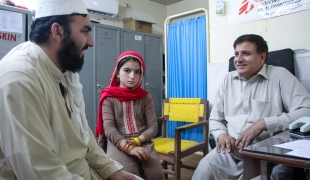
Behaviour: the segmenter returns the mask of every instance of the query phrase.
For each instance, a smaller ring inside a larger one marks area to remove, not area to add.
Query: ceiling
[[[183,1],[184,0],[149,0],[163,5],[167,5],[165,6],[169,5]]]

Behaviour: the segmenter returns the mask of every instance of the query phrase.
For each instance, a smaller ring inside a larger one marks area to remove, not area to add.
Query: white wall
[[[203,8],[208,9],[209,5],[209,0],[185,0],[168,6],[167,7],[167,17],[173,15],[181,13],[192,10],[199,8]]]
[[[228,26],[228,19],[227,15],[223,16],[217,16],[215,13],[215,0],[209,0],[210,24],[210,62],[223,62],[228,61],[229,57],[233,56],[233,49],[232,45],[235,39],[239,36],[243,34],[252,33],[260,35],[267,41],[270,51],[272,51],[286,48],[297,49],[304,49],[302,48],[310,49],[310,23],[309,19],[310,15],[310,10],[303,11],[273,18],[267,19],[266,20],[267,29],[266,32],[258,32],[257,22],[252,22],[244,24],[233,26]],[[226,6],[228,7],[230,3],[235,3],[234,0],[226,1]],[[297,56],[309,56],[310,52],[306,54],[297,54]]]
[[[147,0],[118,0],[119,2],[119,14],[124,16],[124,18],[127,18],[131,17],[138,20],[141,20],[153,23],[152,28],[153,34],[164,35],[163,27],[167,14],[166,6],[164,5]],[[101,23],[107,25],[119,27],[123,28],[123,22],[117,18],[113,20],[109,20],[101,19]],[[128,7],[124,7],[123,4],[126,4],[125,3],[129,5]]]

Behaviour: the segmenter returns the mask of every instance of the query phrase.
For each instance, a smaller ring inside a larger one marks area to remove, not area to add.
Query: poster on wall
[[[0,10],[0,31],[14,32],[18,33],[22,33],[22,14],[20,13],[7,11],[5,10]]]
[[[256,21],[274,17],[288,14],[310,9],[310,0],[229,0],[227,6],[227,10],[229,25],[231,26],[244,23]]]

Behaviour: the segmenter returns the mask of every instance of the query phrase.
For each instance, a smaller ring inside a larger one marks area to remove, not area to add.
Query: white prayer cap
[[[35,18],[39,18],[44,17],[59,15],[69,15],[74,13],[81,14],[88,14],[88,13],[83,0],[37,0],[37,4],[36,9]]]

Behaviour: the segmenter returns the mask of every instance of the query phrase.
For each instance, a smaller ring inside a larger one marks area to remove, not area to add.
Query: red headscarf
[[[104,135],[103,123],[102,114],[102,106],[103,100],[107,97],[112,97],[116,98],[119,102],[128,101],[134,101],[140,99],[144,97],[148,94],[148,92],[141,88],[142,79],[143,79],[145,72],[145,64],[143,59],[140,54],[134,51],[126,51],[121,54],[118,58],[113,72],[111,77],[110,82],[108,87],[103,89],[100,94],[100,99],[98,109],[98,116],[96,128],[95,137],[99,137],[99,135]],[[140,61],[141,65],[141,76],[139,81],[137,85],[133,88],[120,88],[117,79],[117,67],[120,61],[126,57],[132,57],[136,58]]]

